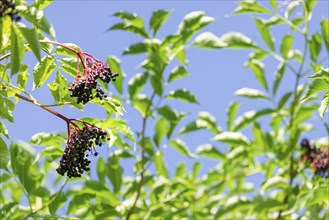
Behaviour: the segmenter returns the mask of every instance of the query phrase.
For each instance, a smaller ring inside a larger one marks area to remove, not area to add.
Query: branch
[[[149,109],[154,98],[156,93],[154,91],[150,99],[150,103],[148,105],[146,109],[145,117],[143,117],[142,125],[141,140],[141,154],[142,166],[140,174],[140,180],[138,184],[137,193],[132,206],[128,211],[127,215],[126,220],[129,220],[134,211],[135,207],[140,195],[143,184],[144,178],[144,174],[146,169],[144,168],[145,152],[145,144],[144,140],[145,138],[146,124],[148,117]]]

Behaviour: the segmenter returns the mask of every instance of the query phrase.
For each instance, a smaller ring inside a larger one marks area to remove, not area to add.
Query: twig
[[[128,211],[127,215],[126,220],[129,220],[134,211],[135,207],[140,195],[143,184],[144,178],[144,174],[146,169],[144,168],[145,152],[145,145],[144,138],[145,140],[146,122],[147,122],[149,109],[154,98],[156,93],[154,91],[150,99],[150,101],[146,109],[145,115],[143,118],[142,124],[141,141],[141,156],[142,166],[140,174],[140,179],[138,184],[137,193],[132,206],[131,207]]]

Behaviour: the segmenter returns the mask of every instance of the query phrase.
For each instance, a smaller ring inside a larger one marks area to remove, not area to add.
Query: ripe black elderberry
[[[107,64],[94,58],[86,57],[85,60],[85,66],[84,73],[78,73],[77,76],[69,88],[71,92],[71,97],[77,97],[77,103],[81,103],[85,104],[91,100],[91,99],[96,98],[102,99],[107,97],[105,93],[102,90],[97,83],[97,79],[99,79],[106,83],[108,83],[115,80],[118,75],[117,73],[113,73]],[[92,56],[88,54],[82,53],[82,55],[87,56]]]
[[[96,145],[101,146],[107,135],[107,132],[99,128],[83,122],[83,128],[79,128],[75,123],[71,122],[69,125],[69,135],[66,147],[62,156],[59,167],[55,170],[61,175],[63,175],[66,173],[69,178],[74,177],[81,177],[81,174],[85,171],[89,171],[89,167],[90,161],[87,157],[92,154],[96,157],[98,154],[94,147]]]
[[[329,176],[329,146],[325,149],[321,149],[314,147],[312,147],[307,139],[303,139],[301,143],[301,147],[306,150],[303,156],[303,160],[305,161],[309,161],[310,163],[309,164],[310,168],[314,169],[314,173],[324,178],[328,178]]]
[[[11,17],[12,21],[14,21],[16,22],[20,20],[21,19],[19,15],[18,15],[16,10],[14,1],[12,0],[1,0],[0,3],[0,18],[3,17],[5,17],[7,15]]]

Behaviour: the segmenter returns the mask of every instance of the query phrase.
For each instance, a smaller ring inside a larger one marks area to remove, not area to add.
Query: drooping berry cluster
[[[91,125],[83,121],[83,128],[79,128],[75,123],[71,122],[69,125],[69,135],[66,147],[62,156],[59,167],[55,170],[61,175],[63,175],[66,173],[69,178],[74,177],[81,177],[81,174],[85,171],[89,171],[90,160],[87,158],[91,155],[97,156],[98,154],[93,146],[101,146],[107,135],[107,132],[97,127]]]
[[[3,17],[5,17],[7,15],[11,17],[12,21],[14,21],[16,22],[20,20],[21,19],[19,15],[17,14],[17,10],[16,10],[14,1],[12,0],[1,0],[0,3],[0,18]]]
[[[113,73],[107,64],[103,62],[96,59],[90,55],[86,53],[80,53],[80,55],[84,57],[86,61],[80,61],[84,63],[84,72],[82,73],[78,72],[77,76],[69,88],[71,92],[71,97],[77,97],[77,103],[81,103],[85,104],[91,100],[91,99],[96,98],[102,99],[107,97],[98,84],[96,79],[99,79],[106,83],[108,83],[115,80],[118,75],[117,73]],[[80,62],[78,62],[78,67],[80,66]],[[81,58],[79,57],[78,61]]]
[[[303,149],[305,149],[305,153],[303,156],[303,160],[305,161],[309,161],[309,167],[313,169],[315,174],[325,178],[329,178],[329,146],[325,149],[321,149],[314,147],[312,147],[307,139],[303,139],[301,143],[302,150]]]

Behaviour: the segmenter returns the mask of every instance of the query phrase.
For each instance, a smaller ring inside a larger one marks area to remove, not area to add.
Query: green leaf
[[[196,37],[193,42],[192,45],[197,46],[201,48],[205,48],[212,49],[222,48],[228,46],[228,45],[214,34],[210,32],[203,32]]]
[[[305,94],[304,95],[300,100],[301,101],[305,100],[305,99],[309,98],[317,93],[318,93],[324,90],[328,90],[329,86],[329,80],[325,79],[319,79],[315,78],[317,79],[312,80],[308,86],[308,87]]]
[[[133,100],[136,95],[142,90],[146,83],[148,78],[148,74],[146,73],[140,73],[135,75],[129,80],[128,84],[128,88],[130,99]]]
[[[32,192],[40,186],[41,181],[43,177],[41,173],[39,173],[38,163],[32,163],[34,159],[34,154],[30,146],[26,144],[22,143],[12,143],[10,147],[10,158],[11,164],[14,174],[18,176],[19,180],[22,184],[28,193]]]
[[[327,50],[328,53],[329,49],[329,19],[325,18],[321,21],[320,25],[321,23],[321,31],[322,37],[324,41],[325,46]]]
[[[150,29],[154,30],[153,31],[153,36],[156,36],[157,33],[160,28],[166,21],[170,15],[171,13],[171,11],[159,10],[155,11],[154,11],[150,20]]]
[[[267,91],[268,89],[268,87],[267,82],[265,77],[264,68],[264,64],[258,60],[250,60],[247,65],[250,67],[254,74],[256,78]]]
[[[123,55],[127,55],[136,54],[146,53],[148,50],[149,45],[144,41],[145,42],[141,42],[130,45],[129,47],[124,50]]]
[[[150,113],[148,113],[151,108],[152,108],[152,104],[150,100],[149,100],[145,94],[139,94],[137,95],[136,95],[132,103],[133,107],[143,116],[141,117],[145,117]]]
[[[197,121],[205,122],[204,123],[209,130],[215,134],[217,134],[221,132],[221,128],[217,126],[216,119],[213,115],[208,112],[204,111],[200,112],[199,111],[198,119]]]
[[[107,63],[111,69],[113,73],[118,73],[119,75],[113,83],[117,91],[121,94],[123,94],[123,80],[125,77],[121,69],[120,62],[119,58],[118,58],[114,56],[111,56],[107,58]]]
[[[65,96],[69,94],[67,82],[66,78],[58,71],[57,73],[57,77],[56,78],[52,83],[48,84],[48,88],[50,89],[52,94],[54,98],[57,103],[62,103]]]
[[[225,155],[216,149],[213,145],[209,144],[203,144],[205,145],[201,145],[196,148],[196,152],[197,154],[208,158],[221,160],[225,159]]]
[[[33,6],[39,10],[41,10],[45,8],[53,2],[53,0],[35,0],[32,5]]]
[[[270,3],[273,9],[276,10],[277,10],[277,1],[275,0],[270,0]]]
[[[215,141],[219,141],[232,145],[249,145],[250,143],[249,139],[241,133],[239,132],[223,132],[223,133],[216,135],[214,138]]]
[[[63,47],[59,46],[58,46],[55,51],[55,54],[63,56],[66,56],[76,58],[77,56],[78,55],[74,52]],[[65,46],[72,48],[77,51],[80,52],[82,51],[80,47],[78,45],[71,43],[64,43]]]
[[[293,44],[293,40],[294,40],[293,36],[288,34],[283,37],[281,42],[280,51],[284,58],[287,59],[288,57],[289,52],[291,49]]]
[[[98,181],[92,180],[86,180],[85,183],[84,187],[82,188],[80,192],[83,193],[94,195],[103,199],[110,205],[115,207],[115,206],[119,205],[119,201],[117,200],[115,196],[107,186],[107,185]],[[89,204],[89,200],[87,200],[88,205]]]
[[[9,161],[9,152],[6,144],[0,136],[0,169],[6,169],[7,166]]]
[[[308,77],[306,78],[311,78],[316,79],[314,78],[321,79],[329,79],[329,68],[325,69],[322,69],[314,74],[314,75]]]
[[[277,108],[277,109],[281,109],[286,103],[291,96],[292,94],[292,92],[289,92],[285,93],[279,101]]]
[[[180,89],[178,90],[169,92],[169,94],[165,97],[168,98],[173,98],[181,100],[185,102],[194,103],[198,104],[198,102],[195,96],[196,95],[194,95],[186,89]]]
[[[31,29],[24,27],[20,26],[19,28],[22,34],[27,41],[29,45],[29,46],[39,61],[41,60],[41,54],[40,52],[41,48],[37,31],[35,29]]]
[[[249,98],[253,99],[258,98],[264,99],[268,99],[268,97],[261,91],[256,89],[248,88],[242,88],[238,90],[235,92],[235,96],[236,95]]]
[[[8,131],[6,127],[3,123],[4,122],[0,121],[0,134],[1,134],[7,138],[8,140],[9,138],[9,136]]]
[[[62,148],[62,144],[66,142],[66,139],[59,134],[49,133],[41,132],[32,136],[30,142],[29,140],[29,144],[36,146],[45,146],[49,147],[53,146],[57,148]]]
[[[191,153],[189,148],[188,147],[185,142],[180,139],[176,139],[174,140],[169,143],[170,145],[171,146],[178,151],[178,152],[187,157],[195,158],[197,156],[192,153]]]
[[[266,24],[262,19],[255,18],[254,20],[257,26],[258,31],[262,36],[263,39],[268,46],[271,50],[271,51],[275,51],[275,47],[273,38],[270,31],[270,25]]]
[[[57,210],[68,200],[66,196],[63,192],[58,192],[54,194],[53,194],[49,200],[50,201],[51,201],[48,207],[49,207],[49,210],[52,215],[54,215]],[[53,199],[54,198],[56,199]]]
[[[237,14],[252,13],[259,13],[272,14],[270,13],[272,12],[258,4],[258,2],[256,1],[242,1],[238,3],[240,5],[234,10],[233,14]]]
[[[158,176],[163,176],[167,178],[168,178],[168,172],[164,163],[163,158],[163,153],[160,151],[159,151],[155,153],[155,157],[154,162],[155,162],[156,170]]]
[[[67,215],[79,213],[80,215],[88,210],[88,208],[89,200],[91,196],[86,193],[84,194],[78,194],[74,195],[73,199],[70,202],[67,209]]]
[[[168,82],[172,82],[173,81],[184,77],[189,76],[189,72],[187,72],[187,70],[182,66],[178,66],[174,68],[171,72],[169,77]]]
[[[277,70],[275,74],[275,78],[273,84],[273,95],[275,95],[280,84],[283,77],[285,73],[286,67],[286,63],[280,63]]]
[[[195,162],[193,165],[193,174],[192,172],[193,178],[192,176],[193,180],[196,180],[200,171],[202,164],[199,162]]]
[[[157,109],[158,114],[159,114],[168,120],[168,121],[173,122],[177,122],[182,119],[185,115],[186,114],[179,113],[175,110],[173,110],[170,106],[166,105],[162,107]]]
[[[20,36],[15,24],[13,24],[11,30],[11,46],[10,51],[11,51],[10,55],[11,71],[11,75],[13,75],[19,71],[20,70],[20,66],[23,60],[24,54],[24,46],[22,38]]]
[[[327,92],[325,93],[320,105],[319,109],[319,113],[322,119],[324,117],[324,113],[325,113],[329,105],[329,92]]]
[[[13,119],[12,111],[14,110],[15,104],[10,100],[0,95],[0,110],[1,108],[0,114],[0,118],[2,118],[8,120],[10,122],[14,122],[14,117]]]
[[[287,7],[284,15],[286,19],[289,19],[290,16],[295,9],[299,6],[300,2],[296,1],[291,1],[288,5]]]
[[[131,32],[146,38],[149,38],[149,36],[147,32],[146,32],[144,28],[144,24],[143,19],[136,14],[122,11],[120,11],[116,13],[113,15],[120,18],[124,21],[119,23],[118,23],[109,28],[108,30],[121,30]]]
[[[314,33],[309,41],[309,44],[311,60],[314,62],[316,62],[319,54],[321,50],[322,39],[320,34],[319,33]]]
[[[230,131],[232,130],[232,127],[234,119],[237,113],[238,109],[240,105],[240,103],[238,102],[231,102],[226,112],[227,114],[227,130]]]
[[[33,89],[40,87],[43,85],[52,73],[54,70],[56,66],[54,63],[53,57],[49,56],[51,55],[46,55],[46,56],[42,58],[40,62],[38,62],[34,68],[33,72],[34,80]]]
[[[250,48],[250,49],[254,48],[258,48],[254,42],[249,38],[241,33],[237,32],[229,32],[220,37],[220,40],[226,44],[226,47],[231,48],[241,49],[244,48]]]
[[[207,128],[207,123],[203,121],[199,120],[195,120],[197,121],[193,121],[186,125],[187,126],[182,127],[180,131],[179,130],[179,135],[180,135],[191,132],[196,131],[198,130]]]
[[[156,122],[155,127],[155,131],[153,139],[156,145],[157,146],[159,147],[164,136],[168,133],[169,129],[169,125],[167,119],[163,118],[161,118]]]
[[[280,188],[280,189],[284,189],[288,188],[288,184],[287,179],[280,176],[275,176],[270,178],[263,183],[261,187],[261,192],[263,193],[271,189]]]
[[[205,12],[201,11],[194,11],[184,16],[183,20],[179,25],[178,32],[183,42],[185,42],[191,38],[195,33],[201,29],[216,20],[212,17],[205,16]]]
[[[23,64],[20,66],[20,70],[19,73],[17,77],[17,84],[20,88],[25,89],[25,87],[30,75],[29,76],[28,70],[29,66]]]
[[[27,6],[19,5],[21,6],[17,6],[16,8],[21,16],[28,20],[33,26],[39,29],[40,29],[48,34],[52,37],[54,38],[55,36],[55,32],[53,27],[52,26],[48,21],[43,11],[40,11],[35,8],[36,7]]]
[[[162,96],[164,88],[162,87],[164,87],[163,82],[163,77],[161,76],[152,75],[150,79],[151,84],[154,91],[155,91],[157,95]]]
[[[63,64],[60,66],[60,70],[61,68],[62,70],[70,75],[75,78],[77,74],[77,59],[75,58],[64,58],[59,61]]]
[[[118,155],[114,152],[110,157],[108,163],[106,167],[106,173],[112,183],[114,192],[116,193],[120,192],[121,187],[122,183],[122,178],[123,170],[119,163],[119,159]]]
[[[237,131],[240,130],[256,120],[258,118],[264,115],[273,113],[275,110],[267,108],[259,110],[256,111],[254,110],[246,112],[242,115],[243,116],[238,117],[234,123],[233,127],[233,131]]]

